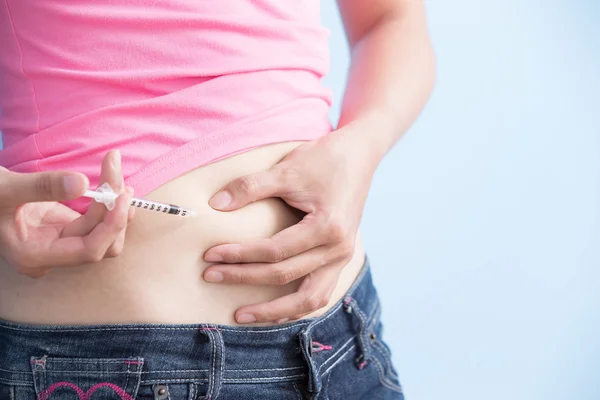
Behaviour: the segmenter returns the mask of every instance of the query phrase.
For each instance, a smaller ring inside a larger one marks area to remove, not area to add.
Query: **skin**
[[[423,2],[419,0],[338,0],[352,54],[352,62],[338,129],[322,139],[299,146],[268,171],[241,177],[228,184],[212,197],[209,204],[217,210],[232,211],[258,200],[278,196],[291,206],[306,213],[299,223],[267,239],[215,246],[204,254],[205,261],[216,263],[205,271],[204,279],[210,282],[236,284],[285,284],[300,279],[301,283],[297,292],[266,303],[248,305],[237,310],[235,316],[237,323],[280,322],[300,318],[327,305],[343,268],[350,260],[368,192],[377,165],[415,120],[431,94],[435,76],[435,59],[427,31]]]
[[[102,203],[93,203],[84,216],[57,202],[79,198],[87,189],[90,183],[83,174],[63,171],[20,174],[0,168],[0,253],[3,259],[24,275],[36,278],[46,275],[54,268],[62,268],[98,261],[104,258],[118,256],[122,251],[127,225],[134,217],[134,209],[129,207],[132,195],[132,188],[127,188],[118,198],[114,209],[109,212]],[[120,155],[118,151],[110,151],[105,157],[102,164],[102,179],[110,184],[117,193],[123,191],[123,179],[120,166]]]
[[[208,202],[213,208],[223,211],[236,210],[254,201],[277,196],[305,214],[300,222],[268,239],[215,246],[204,254],[205,260],[214,264],[204,272],[204,280],[218,283],[284,284],[297,280],[301,282],[298,291],[270,302],[245,306],[237,310],[235,316],[238,323],[283,321],[299,318],[323,307],[328,303],[342,270],[351,258],[364,205],[375,169],[385,154],[416,119],[432,90],[434,79],[434,58],[427,32],[423,5],[421,0],[338,0],[352,52],[352,64],[338,129],[322,139],[299,146],[269,170],[237,179],[224,187]],[[127,190],[119,197],[116,208],[109,213],[102,204],[93,204],[83,216],[58,202],[80,197],[89,185],[84,175],[68,172],[50,172],[21,174],[0,169],[0,255],[21,273],[33,277],[43,276],[53,269],[94,262],[121,254],[128,222],[133,218],[133,208],[129,207],[131,192]],[[103,160],[101,182],[106,181],[119,192],[123,187],[119,151],[110,151]],[[70,185],[64,185],[68,176]]]

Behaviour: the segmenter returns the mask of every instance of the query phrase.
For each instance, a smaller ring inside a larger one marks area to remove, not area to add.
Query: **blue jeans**
[[[388,347],[382,340],[381,309],[367,260],[360,276],[344,298],[323,316],[271,327],[243,327],[207,324],[188,325],[130,324],[123,325],[57,326],[26,325],[0,321],[0,400],[174,400],[317,399],[321,400],[376,399],[404,400]]]

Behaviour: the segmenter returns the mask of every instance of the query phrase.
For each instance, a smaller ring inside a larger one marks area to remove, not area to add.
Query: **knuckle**
[[[319,267],[323,267],[335,260],[328,254],[326,254],[324,255],[318,259],[318,265]]]
[[[110,246],[106,253],[106,257],[116,257],[120,255],[122,251],[122,246],[121,246],[117,244],[114,244]]]
[[[272,311],[265,309],[254,313],[257,319],[257,322],[265,322],[274,321],[276,318],[276,314]]]
[[[350,258],[354,255],[354,244],[348,241],[343,241],[340,245],[338,249],[338,258],[341,260],[346,260]]]
[[[237,191],[243,193],[251,193],[255,191],[258,187],[258,180],[256,176],[252,175],[248,175],[239,179],[236,186]]]
[[[326,307],[329,302],[329,296],[322,296],[320,300],[321,300],[319,308]]]
[[[302,175],[301,174],[296,168],[288,167],[286,168],[282,168],[280,171],[280,176],[282,181],[287,184],[291,186],[297,186],[300,181]]]
[[[332,241],[337,243],[345,241],[347,236],[346,232],[342,224],[336,221],[337,222],[330,222],[328,226],[327,232],[330,239]]]
[[[34,269],[23,265],[18,264],[15,267],[18,274],[28,276],[34,275]]]
[[[87,253],[87,257],[86,257],[88,262],[97,262],[101,261],[104,257],[106,252],[102,249],[100,248],[97,248],[93,249],[89,249]]]
[[[115,231],[119,233],[125,229],[126,229],[128,221],[127,218],[127,214],[125,214],[119,218],[118,219],[115,223]]]
[[[25,274],[29,271],[39,266],[39,260],[31,255],[20,255],[15,259],[14,264],[17,269],[19,273]]]
[[[241,272],[234,273],[230,273],[229,275],[232,283],[239,284],[244,284],[249,283],[249,279],[247,275],[243,272],[239,271]]]
[[[39,274],[38,270],[42,269],[43,264],[41,259],[34,254],[26,254],[18,254],[14,259],[13,263],[12,263],[19,274],[29,276],[35,276]]]
[[[26,276],[33,278],[39,278],[45,275],[45,269],[40,267],[39,263],[29,262],[20,262],[15,265],[15,268],[18,274]]]
[[[279,245],[276,244],[268,250],[267,258],[272,262],[280,262],[288,258],[287,250],[283,247]]]
[[[289,283],[295,280],[296,278],[294,271],[288,268],[284,269],[281,269],[277,270],[274,276],[274,278],[275,284],[280,285],[284,285]]]
[[[309,312],[315,311],[322,307],[323,307],[327,304],[327,300],[324,296],[316,294],[315,294],[308,296],[304,301],[304,309]]]
[[[25,276],[36,279],[40,278],[46,275],[45,271],[41,269],[28,269],[26,270],[18,270],[18,273]]]
[[[52,188],[53,188],[51,176],[48,174],[41,174],[35,181],[35,191],[42,201],[43,200],[48,201],[53,199],[53,195]]]
[[[228,252],[224,254],[223,253],[224,262],[229,263],[241,263],[243,258],[245,255],[244,251],[238,250],[232,250]]]
[[[11,177],[14,173],[10,171],[3,167],[0,167],[0,191],[1,189],[3,193],[6,193],[11,186]]]

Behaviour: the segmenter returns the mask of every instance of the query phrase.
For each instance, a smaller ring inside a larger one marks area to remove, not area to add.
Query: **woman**
[[[341,117],[336,131],[326,121],[331,98],[319,81],[327,69],[326,31],[319,25],[319,1],[243,0],[210,1],[165,0],[146,3],[129,0],[66,2],[61,0],[8,2],[0,8],[2,93],[0,99],[4,150],[0,152],[1,170],[0,305],[0,399],[186,399],[307,398],[320,399],[403,398],[387,347],[381,340],[380,307],[357,231],[371,179],[380,159],[414,121],[433,88],[434,64],[422,2],[407,0],[338,0],[352,52],[352,64]],[[188,219],[141,210],[134,219],[131,194],[196,210],[199,216]],[[104,182],[121,194],[112,212],[99,203],[88,204],[80,195]]]

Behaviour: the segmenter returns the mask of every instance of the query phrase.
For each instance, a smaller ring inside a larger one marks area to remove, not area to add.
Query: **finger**
[[[61,237],[80,236],[87,235],[102,219],[108,210],[104,204],[93,201],[85,214],[80,217],[67,226],[61,233]],[[103,160],[102,165],[100,183],[108,183],[117,194],[122,191],[123,180],[121,170],[121,160],[119,150],[114,150],[107,153]]]
[[[215,246],[206,252],[204,258],[208,262],[243,263],[263,262],[276,263],[304,252],[323,244],[327,243],[327,238],[323,238],[320,233],[321,230],[315,221],[307,216],[300,222],[276,234],[270,238],[256,240],[243,244],[228,244]]]
[[[121,254],[124,247],[126,231],[128,229],[126,228],[121,231],[121,232],[114,243],[109,247],[106,253],[106,257],[115,257]],[[127,215],[127,225],[130,223],[134,216],[135,212],[135,207],[129,207]],[[125,188],[127,195],[132,196],[133,194],[133,189],[129,187]]]
[[[119,234],[116,240],[110,246],[107,250],[105,256],[105,257],[109,257],[111,258],[116,257],[121,254],[122,251],[124,247],[126,228],[119,233]]]
[[[88,188],[89,182],[86,176],[80,173],[59,171],[30,173],[18,173],[5,170],[1,171],[0,188],[0,206],[5,207],[15,207],[22,204],[30,202],[53,201],[64,201],[76,199],[82,195]]]
[[[123,192],[124,188],[121,156],[119,150],[110,150],[105,156],[102,162],[100,180],[100,185],[106,183],[111,187],[114,192],[119,194]],[[108,211],[104,204],[93,201],[86,214],[89,214],[89,220],[93,222],[101,220],[103,215]],[[92,227],[96,224],[92,223]]]
[[[227,185],[212,197],[209,201],[209,205],[215,209],[225,211],[229,211],[240,208],[252,202],[270,197],[274,197],[283,190],[280,170],[273,168],[272,169],[254,174],[244,176],[235,180]]]
[[[262,263],[237,265],[225,264],[220,264],[212,266],[205,270],[203,275],[205,280],[209,282],[216,282],[232,284],[257,284],[284,285],[292,282],[307,275],[315,270],[324,266],[329,262],[327,249],[324,247],[319,247],[278,263],[272,264],[266,264]]]
[[[136,211],[136,207],[130,207],[128,213],[128,223],[130,223],[135,217]],[[130,193],[133,197],[133,190],[131,187],[131,191]]]
[[[38,264],[47,267],[59,267],[77,265],[84,263],[95,262],[99,261],[104,258],[108,249],[118,238],[121,233],[126,227],[131,196],[125,192],[117,198],[114,209],[106,214],[101,222],[97,224],[89,234],[85,236],[80,236],[64,237],[57,240],[44,252],[39,252],[42,256],[42,260]]]
[[[277,321],[294,316],[300,315],[304,316],[328,305],[330,301],[331,295],[339,277],[340,266],[331,266],[321,268],[306,276],[297,292],[282,297],[269,302],[261,303],[242,307],[236,311],[235,318],[238,323],[269,322]]]

